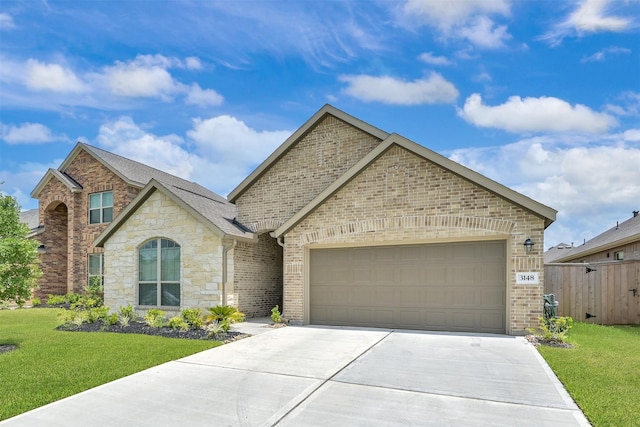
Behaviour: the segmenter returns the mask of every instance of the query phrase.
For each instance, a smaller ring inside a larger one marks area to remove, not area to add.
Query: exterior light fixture
[[[534,242],[529,238],[527,238],[524,242],[525,249],[527,253],[531,252],[533,248],[534,244]]]

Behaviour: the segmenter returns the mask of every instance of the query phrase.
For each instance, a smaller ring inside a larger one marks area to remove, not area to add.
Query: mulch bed
[[[209,336],[208,332],[202,329],[193,329],[185,331],[177,330],[167,327],[155,328],[148,326],[145,322],[131,321],[128,326],[114,325],[107,325],[100,321],[92,323],[85,323],[80,326],[72,325],[62,325],[55,328],[58,330],[74,332],[100,332],[131,333],[174,338],[222,341],[226,343],[232,342],[244,338],[249,337],[250,335],[232,331],[225,333],[221,333],[213,336]]]
[[[552,347],[561,348],[565,348],[569,349],[574,347],[572,344],[555,340],[546,340],[534,335],[527,335],[525,338],[531,343],[536,346],[542,345]]]
[[[3,344],[1,345],[0,346],[0,354],[12,351],[16,349],[17,349],[17,347],[16,345],[8,344]]]

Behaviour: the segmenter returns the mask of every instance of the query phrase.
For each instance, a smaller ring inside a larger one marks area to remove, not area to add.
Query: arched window
[[[171,240],[159,238],[149,241],[139,248],[139,278],[138,287],[139,305],[150,306],[180,306],[180,245]]]

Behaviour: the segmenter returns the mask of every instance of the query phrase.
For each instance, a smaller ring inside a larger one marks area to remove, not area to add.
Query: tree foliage
[[[36,287],[38,279],[42,274],[38,266],[38,258],[37,249],[40,243],[26,237],[30,229],[20,221],[20,207],[15,198],[0,192],[0,301],[8,301],[12,300],[20,304],[31,297],[32,290]]]

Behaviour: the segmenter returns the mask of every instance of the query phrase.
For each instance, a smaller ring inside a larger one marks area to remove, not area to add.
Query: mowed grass
[[[5,419],[88,389],[151,367],[169,361],[220,345],[218,341],[178,339],[133,334],[70,332],[56,331],[58,310],[52,309],[0,310],[0,344],[13,344],[18,346],[17,350],[0,354],[0,420]]]
[[[569,341],[577,347],[570,349],[564,349],[541,346],[537,348],[593,425],[597,427],[610,426],[640,426],[640,326],[604,326],[582,323],[575,323],[570,333]]]

